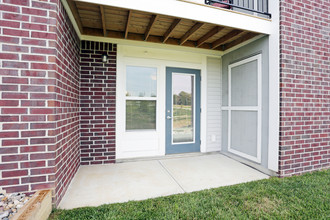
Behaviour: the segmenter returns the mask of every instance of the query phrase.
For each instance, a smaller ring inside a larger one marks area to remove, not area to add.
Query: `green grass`
[[[330,219],[330,170],[281,179],[275,178],[213,189],[198,192],[182,194],[135,202],[130,202],[118,204],[104,205],[97,207],[88,207],[69,210],[54,210],[51,215],[50,219],[72,220],[77,219],[81,220],[86,219],[98,219],[102,220],[109,219]]]

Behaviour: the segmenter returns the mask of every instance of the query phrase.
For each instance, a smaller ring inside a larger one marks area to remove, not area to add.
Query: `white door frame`
[[[226,110],[228,113],[228,151],[237,155],[255,162],[260,163],[261,161],[261,140],[262,122],[261,124],[262,116],[261,108],[262,106],[262,54],[257,55],[253,56],[229,65],[228,68],[228,106],[223,106],[221,110]],[[257,71],[258,81],[257,83],[258,87],[257,92],[258,90],[258,101],[257,106],[231,106],[231,77],[232,71],[231,73],[232,68],[242,65],[252,61],[257,61]],[[257,112],[257,121],[258,119],[257,126],[257,156],[255,157],[242,152],[236,150],[232,148],[231,143],[231,111],[252,111]]]

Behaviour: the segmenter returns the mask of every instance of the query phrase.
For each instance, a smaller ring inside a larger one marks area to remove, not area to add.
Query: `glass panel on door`
[[[174,143],[178,143],[193,142],[194,140],[194,83],[195,79],[194,75],[185,74],[179,73],[173,73],[172,78],[172,92],[173,96],[172,101],[173,101],[172,110],[173,114],[172,141]]]

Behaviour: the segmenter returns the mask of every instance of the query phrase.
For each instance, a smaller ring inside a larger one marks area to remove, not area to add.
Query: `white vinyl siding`
[[[208,57],[207,60],[207,139],[206,152],[216,151],[220,151],[221,147],[221,58],[214,58]]]

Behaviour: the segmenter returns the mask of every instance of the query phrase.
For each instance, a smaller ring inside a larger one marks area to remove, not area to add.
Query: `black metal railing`
[[[231,10],[254,13],[265,16],[266,17],[271,18],[271,14],[269,13],[268,6],[268,0],[205,0],[205,4],[211,5]]]

